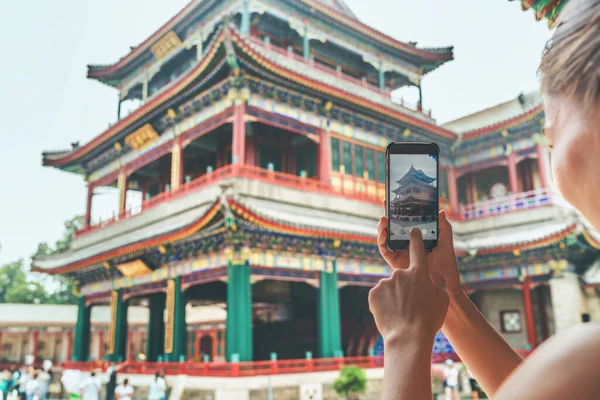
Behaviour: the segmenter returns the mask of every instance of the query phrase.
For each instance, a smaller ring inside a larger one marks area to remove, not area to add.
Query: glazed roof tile
[[[259,215],[276,222],[291,226],[312,229],[325,232],[337,232],[353,234],[360,234],[372,237],[376,237],[378,220],[374,219],[369,219],[355,216],[307,207],[297,206],[263,199],[248,197],[240,198],[240,203]]]
[[[540,93],[537,91],[521,95],[511,100],[482,110],[441,125],[465,138],[475,136],[479,133],[491,132],[508,127],[523,116],[533,113],[534,115],[541,110],[542,100]]]

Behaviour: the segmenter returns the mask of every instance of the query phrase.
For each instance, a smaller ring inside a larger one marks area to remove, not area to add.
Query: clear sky
[[[58,1],[0,1],[2,49],[3,54],[0,66],[0,108],[4,117],[0,128],[0,172],[2,188],[0,204],[0,263],[31,256],[40,241],[54,242],[62,233],[64,221],[75,215],[84,213],[86,189],[82,177],[41,166],[41,151],[69,148],[72,141],[87,142],[107,128],[116,119],[117,91],[86,78],[86,64],[113,63],[129,51],[129,47],[139,44],[186,4],[188,0],[150,1],[146,0]],[[443,66],[426,77],[423,86],[425,108],[433,108],[434,117],[444,122],[515,97],[521,92],[536,89],[538,81],[536,71],[544,44],[550,35],[545,22],[535,22],[532,12],[522,12],[519,3],[505,0],[345,0],[362,21],[400,40],[413,41],[426,46],[455,45],[455,60]],[[118,199],[109,189],[95,199],[96,217],[110,212]]]

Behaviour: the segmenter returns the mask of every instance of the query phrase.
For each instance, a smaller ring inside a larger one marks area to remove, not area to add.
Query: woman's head
[[[128,386],[129,382],[130,381],[126,378],[125,380],[124,378],[123,385],[124,386]]]
[[[554,179],[563,196],[586,216],[596,227],[600,229],[600,207],[596,206],[600,193],[600,185],[595,184],[600,173],[600,164],[597,160],[600,155],[600,0],[570,0],[562,14],[555,32],[548,45],[540,67],[545,107],[545,132],[552,148],[552,166]]]

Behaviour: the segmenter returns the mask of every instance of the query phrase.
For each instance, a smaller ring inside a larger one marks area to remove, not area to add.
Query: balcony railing
[[[273,375],[333,371],[339,370],[344,366],[352,365],[364,368],[383,368],[383,356],[358,356],[351,357],[303,359],[268,361],[241,362],[237,363],[223,362],[148,362],[126,361],[119,366],[119,372],[129,374],[154,374],[158,371],[164,371],[166,375],[212,376],[213,377],[243,377],[265,375]],[[100,361],[78,362],[66,361],[60,366],[64,369],[78,369],[84,371],[89,371],[97,369],[106,370],[108,363]],[[436,364],[444,363],[448,358],[460,363],[460,359],[456,353],[442,353],[440,354],[432,354],[431,362]],[[531,353],[527,350],[517,350],[518,354],[525,358]]]
[[[294,60],[305,64],[309,67],[320,71],[336,78],[368,89],[379,95],[386,97],[405,108],[422,113],[431,117],[431,110],[424,110],[417,104],[413,104],[400,99],[393,98],[390,90],[386,89],[381,90],[379,86],[373,85],[365,79],[359,79],[343,73],[340,68],[335,69],[311,59],[308,60],[294,52],[293,49],[284,49],[263,40],[255,36],[249,36],[247,39],[256,44],[260,45],[269,50],[279,53],[284,56]]]
[[[536,190],[514,194],[503,197],[460,206],[461,219],[469,220],[517,211],[527,209],[536,208],[545,205],[551,204],[551,191],[547,188],[543,188]]]
[[[120,221],[134,216],[167,202],[181,197],[227,178],[237,177],[257,180],[277,185],[306,191],[322,193],[332,195],[341,195],[345,197],[379,204],[384,196],[384,185],[379,183],[341,174],[333,174],[330,185],[317,179],[306,178],[292,174],[268,170],[254,166],[246,165],[230,164],[203,175],[190,182],[183,184],[176,190],[166,191],[143,201],[139,206],[127,209],[121,216],[117,215],[77,231],[76,237],[108,226]]]

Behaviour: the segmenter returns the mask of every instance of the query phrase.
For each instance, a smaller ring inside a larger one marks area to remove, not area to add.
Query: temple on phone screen
[[[438,200],[437,175],[437,156],[433,154],[390,154],[390,179],[389,192],[390,205],[389,209],[390,215],[390,240],[408,240],[410,231],[414,227],[420,229],[425,240],[437,240],[437,222]]]

